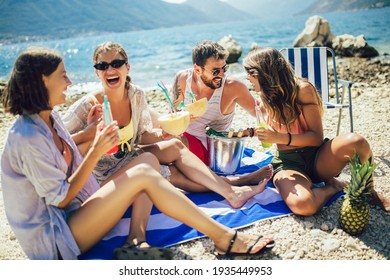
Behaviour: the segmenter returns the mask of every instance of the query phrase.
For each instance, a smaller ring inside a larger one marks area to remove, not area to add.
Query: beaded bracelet
[[[291,144],[292,137],[291,133],[287,132],[289,137],[289,140],[287,144],[285,145],[288,146]]]

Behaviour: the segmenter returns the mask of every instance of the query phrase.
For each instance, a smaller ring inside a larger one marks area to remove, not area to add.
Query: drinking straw
[[[185,105],[183,101],[182,100],[178,106],[178,109],[180,110],[184,109],[187,109],[187,106]]]
[[[164,87],[159,83],[156,84],[161,88],[165,95],[167,99],[168,100],[171,107],[175,113],[177,113],[172,101],[171,100],[168,93],[167,89],[166,89],[164,85]]]
[[[261,123],[260,108],[257,100],[255,100],[255,105],[256,103],[255,107],[256,115],[257,123],[259,124]]]
[[[196,101],[196,97],[197,95],[192,92],[189,93],[189,94],[192,99],[193,103],[194,102]]]

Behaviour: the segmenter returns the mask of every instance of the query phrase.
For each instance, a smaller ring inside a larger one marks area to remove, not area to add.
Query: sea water
[[[243,54],[238,63],[231,65],[228,72],[233,75],[239,75],[244,72],[241,63],[242,59],[249,51],[253,43],[262,46],[273,47],[278,49],[292,46],[293,41],[302,31],[309,16],[294,16],[269,20],[256,20],[237,22],[207,24],[160,29],[107,34],[96,36],[87,36],[38,42],[25,42],[16,44],[0,45],[0,80],[8,80],[14,62],[19,53],[29,46],[36,45],[54,48],[61,52],[65,59],[66,68],[73,83],[87,85],[89,89],[99,84],[93,65],[92,57],[94,49],[98,44],[110,40],[115,41],[123,45],[128,54],[131,67],[130,74],[134,83],[144,88],[156,87],[157,82],[162,81],[166,84],[172,84],[177,71],[187,68],[192,67],[191,53],[194,46],[198,41],[209,39],[217,41],[227,35],[231,35],[243,48]],[[349,34],[356,36],[364,34],[368,44],[374,47],[381,53],[390,53],[390,8],[358,11],[319,14],[329,21],[332,33],[336,35]]]

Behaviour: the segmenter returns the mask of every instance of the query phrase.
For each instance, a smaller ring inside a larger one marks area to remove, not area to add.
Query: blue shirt
[[[100,188],[92,174],[83,188],[79,193],[65,209],[57,208],[58,204],[65,198],[69,188],[69,184],[67,180],[67,173],[68,167],[63,156],[54,143],[51,131],[46,124],[37,114],[20,116],[9,130],[1,159],[3,197],[6,215],[10,225],[15,234],[17,239],[27,256],[31,259],[59,259],[58,251],[64,259],[76,259],[80,252],[67,223],[67,214],[79,208],[84,201]],[[79,166],[83,159],[71,137],[65,128],[57,112],[53,110],[51,115],[54,121],[53,125],[59,136],[66,141],[73,151],[73,158],[72,173]]]

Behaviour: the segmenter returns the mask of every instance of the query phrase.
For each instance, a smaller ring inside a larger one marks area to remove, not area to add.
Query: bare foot
[[[240,187],[234,186],[232,188],[233,192],[230,196],[229,198],[226,198],[231,206],[234,208],[239,208],[243,206],[247,201],[249,199],[255,195],[264,191],[266,185],[269,180],[270,179],[264,179],[255,186],[244,186]]]
[[[341,191],[346,187],[347,183],[340,181],[335,178],[333,178],[331,179],[324,184],[327,186],[329,186],[335,189],[335,193],[337,193]]]
[[[134,242],[126,241],[122,247],[125,248],[134,248],[142,250],[143,249],[149,249],[151,246],[145,241],[140,241],[138,242],[134,240],[132,241]]]
[[[390,212],[390,199],[387,198],[377,192],[373,189],[372,192],[372,197],[370,203],[370,204],[378,206],[383,210],[387,212]]]
[[[226,180],[227,180],[229,184],[237,186],[251,185],[255,185],[262,181],[265,179],[270,180],[273,174],[273,168],[272,164],[268,164],[268,165],[261,168],[260,169],[248,174],[240,176],[231,177],[227,177]]]

